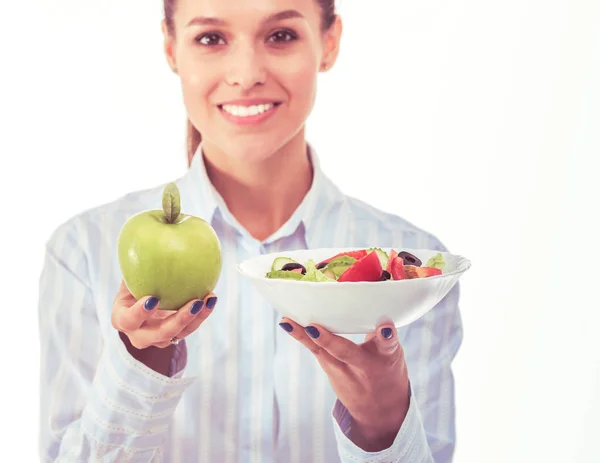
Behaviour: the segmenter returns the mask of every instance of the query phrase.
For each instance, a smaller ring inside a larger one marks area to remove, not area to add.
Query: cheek
[[[184,102],[190,113],[201,113],[204,105],[212,90],[218,85],[219,77],[215,71],[215,67],[203,65],[200,61],[192,59],[188,57],[184,57],[179,67],[179,76],[181,83],[181,89]]]
[[[275,74],[283,86],[288,90],[293,105],[298,106],[311,106],[316,92],[317,74],[317,67],[313,60],[308,59],[306,60],[298,59],[288,63],[288,65],[279,67]]]

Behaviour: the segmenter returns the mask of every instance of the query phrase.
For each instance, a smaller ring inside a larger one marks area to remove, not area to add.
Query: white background
[[[401,216],[436,234],[453,251],[471,258],[474,267],[463,278],[462,307],[466,338],[455,364],[458,416],[456,463],[600,462],[599,444],[600,380],[600,304],[597,295],[600,260],[600,187],[600,3],[596,0],[473,0],[400,2],[388,0],[346,1],[340,7],[346,23],[342,53],[334,70],[322,78],[317,105],[309,122],[308,137],[320,153],[324,170],[348,193]],[[169,71],[161,51],[161,1],[31,0],[2,6],[0,81],[1,292],[3,303],[1,429],[3,456],[18,452],[18,462],[36,461],[38,388],[37,287],[45,241],[56,226],[82,210],[110,201],[129,191],[167,181],[185,173],[184,114],[177,78]]]

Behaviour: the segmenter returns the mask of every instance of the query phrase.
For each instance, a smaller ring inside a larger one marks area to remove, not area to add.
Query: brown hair
[[[322,11],[322,31],[328,31],[334,23],[336,17],[335,4],[335,0],[316,0]],[[187,148],[188,166],[191,165],[192,159],[202,139],[201,134],[188,119],[187,124]],[[164,4],[164,15],[165,21],[169,34],[174,35],[175,29],[173,17],[176,9],[176,0],[163,0]]]

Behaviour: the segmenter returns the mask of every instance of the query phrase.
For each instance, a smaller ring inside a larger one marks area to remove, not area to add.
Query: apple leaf
[[[181,208],[180,195],[179,191],[175,183],[171,182],[165,188],[163,194],[163,198],[162,203],[164,212],[168,223],[174,223],[178,217],[180,213]]]

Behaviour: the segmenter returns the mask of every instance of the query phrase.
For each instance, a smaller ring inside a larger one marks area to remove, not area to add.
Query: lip
[[[232,100],[224,102],[219,103],[218,106],[221,107],[224,105],[251,106],[265,104],[279,104],[282,102],[279,100],[270,99],[262,98],[253,98],[251,99],[242,99]]]
[[[264,104],[272,104],[273,106],[271,109],[263,113],[250,116],[236,116],[227,112],[223,109],[222,105],[218,105],[218,109],[225,119],[239,126],[245,126],[258,125],[264,123],[276,113],[282,105],[282,102],[262,100],[235,100],[238,102],[228,102],[223,105],[233,105],[248,106]]]

